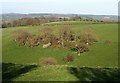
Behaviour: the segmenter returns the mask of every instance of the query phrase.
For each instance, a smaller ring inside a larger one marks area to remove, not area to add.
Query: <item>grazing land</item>
[[[67,21],[67,23],[69,23],[72,25],[64,25],[66,22],[55,22],[47,23],[43,25],[39,26],[25,26],[17,27],[3,28],[2,31],[2,56],[3,68],[5,68],[3,71],[3,76],[4,80],[16,80],[23,81],[27,80],[38,81],[51,81],[55,80],[59,81],[71,81],[79,81],[102,80],[108,80],[112,78],[112,76],[114,76],[113,80],[118,79],[116,73],[118,66],[118,25],[113,23],[112,24],[104,23],[85,22],[77,21],[71,22]],[[80,56],[74,51],[69,48],[65,47],[66,48],[57,48],[49,47],[44,49],[41,45],[34,47],[28,47],[20,45],[13,40],[14,39],[12,35],[13,32],[16,31],[22,30],[32,33],[30,34],[39,35],[42,27],[43,29],[44,27],[53,29],[53,31],[57,36],[58,34],[58,30],[66,26],[76,31],[76,33],[90,32],[94,33],[97,37],[98,42],[96,42],[93,44],[89,46],[89,51],[81,53]],[[47,65],[41,64],[40,60],[46,57],[52,57],[57,60],[57,65]],[[74,60],[66,63],[63,59],[64,55],[65,57],[67,55],[72,55],[74,58]],[[87,78],[83,75],[89,75],[88,78]],[[93,76],[97,74],[96,78]],[[104,73],[104,76],[101,75]],[[15,71],[15,75],[13,71]],[[10,70],[8,69],[11,68]],[[107,74],[109,73],[110,75]]]

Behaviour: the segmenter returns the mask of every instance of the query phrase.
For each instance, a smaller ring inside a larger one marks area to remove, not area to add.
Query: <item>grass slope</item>
[[[94,68],[82,67],[84,68],[70,66],[66,65],[55,65],[57,66],[51,65],[47,66],[33,65],[23,65],[8,63],[3,63],[3,82],[10,81],[21,81],[19,82],[24,81],[120,81],[119,79],[119,75],[120,71],[119,72],[118,68]]]
[[[29,65],[34,64],[41,65],[39,62],[40,58],[44,57],[51,56],[57,59],[59,65],[68,65],[68,66],[72,65],[73,67],[78,66],[76,67],[81,67],[85,66],[90,67],[100,67],[104,68],[111,67],[118,67],[118,28],[117,24],[90,24],[78,23],[70,26],[70,27],[74,29],[80,33],[86,31],[90,31],[94,33],[98,36],[99,42],[95,43],[94,45],[90,46],[90,51],[82,54],[79,56],[69,49],[67,48],[63,48],[65,49],[60,48],[54,49],[56,48],[50,48],[44,49],[40,46],[32,48],[24,47],[25,46],[20,46],[14,42],[12,37],[11,35],[13,31],[20,30],[25,30],[35,34],[39,34],[40,28],[43,26],[32,26],[20,27],[10,28],[6,28],[2,30],[2,55],[3,63],[9,63],[16,64]],[[52,68],[48,66],[47,68],[42,66],[43,67],[37,67],[35,70],[27,72],[15,78],[14,80],[55,80],[81,80],[76,76],[80,76],[78,75],[70,74],[70,72],[68,72],[67,67],[57,68],[59,67],[52,67]],[[68,54],[72,54],[74,56],[75,60],[72,62],[68,63],[64,63],[63,59],[63,55],[64,56]],[[61,25],[57,25],[53,26],[44,26],[46,27],[53,28],[56,32],[59,28],[64,27]],[[109,44],[105,44],[106,39],[107,40],[109,40],[112,42]],[[90,80],[89,78],[88,80]],[[92,80],[94,80],[93,78]],[[19,70],[19,67],[18,68]],[[99,73],[99,70],[98,71]]]

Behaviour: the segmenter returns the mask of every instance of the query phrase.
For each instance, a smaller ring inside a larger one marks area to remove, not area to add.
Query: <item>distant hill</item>
[[[86,17],[95,19],[100,20],[108,19],[109,17],[109,20],[118,21],[118,16],[116,15],[80,15],[81,17],[86,18]]]
[[[118,16],[116,15],[94,15],[80,14],[61,14],[47,13],[37,13],[25,14],[13,13],[10,13],[6,14],[0,14],[0,17],[3,17],[1,18],[0,19],[2,19],[3,22],[8,22],[18,19],[27,17],[34,18],[35,17],[46,16],[44,17],[48,16],[61,17],[67,17],[76,16],[76,15],[81,17],[84,18],[91,18],[99,20],[104,20],[106,17],[108,19],[109,17],[109,20],[116,21],[118,20]]]

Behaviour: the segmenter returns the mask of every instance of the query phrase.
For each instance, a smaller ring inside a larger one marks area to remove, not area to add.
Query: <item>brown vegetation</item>
[[[75,39],[75,32],[69,27],[64,27],[59,30],[59,34],[60,42],[62,47],[65,47],[65,43],[70,41],[74,41]]]
[[[44,57],[46,58],[42,58],[40,61],[41,64],[50,65],[56,65],[57,64],[57,60],[55,58],[51,57]]]
[[[75,59],[74,58],[72,55],[68,55],[64,57],[63,56],[63,60],[66,62],[71,62]]]
[[[101,23],[99,22],[104,23],[105,23],[105,22],[100,20],[96,20],[92,18],[88,18],[84,19],[77,15],[76,16],[66,17],[60,17],[60,18],[52,16],[46,17],[42,16],[38,17],[33,17],[35,18],[29,17],[22,18],[9,22],[2,22],[2,26],[0,27],[5,28],[9,27],[24,26],[28,26],[29,24],[29,26],[44,25],[45,23],[52,22],[68,21],[91,21],[97,23]],[[66,23],[64,24],[62,25],[71,25],[73,24]],[[118,22],[113,22],[109,21],[111,22],[106,22],[107,23],[116,23]],[[49,26],[54,26],[57,24],[52,24]],[[59,25],[58,23],[57,25]]]
[[[31,37],[31,34],[25,31],[21,30],[13,32],[13,36],[15,41],[19,43],[21,45],[25,45],[25,44],[27,40],[27,39]]]
[[[97,40],[97,39],[93,33],[91,33],[87,32],[87,33],[82,34],[80,38],[80,42],[83,43],[87,44],[87,45],[91,44],[98,41]]]
[[[38,36],[32,36],[28,38],[25,44],[26,46],[31,47],[38,46],[40,43],[40,37]]]
[[[63,48],[68,47],[66,48],[71,48],[72,50],[77,51],[78,55],[81,55],[79,54],[87,51],[89,51],[89,50],[88,46],[94,43],[95,42],[97,42],[97,39],[94,34],[89,32],[82,34],[78,34],[73,30],[69,27],[66,27],[60,28],[58,32],[59,32],[58,35],[55,35],[53,31],[53,29],[44,27],[44,29],[43,27],[40,31],[40,34],[38,35],[32,35],[29,33],[25,31],[20,30],[18,31],[13,32],[13,36],[15,41],[18,43],[20,44],[18,45],[24,45],[28,47],[34,47],[40,45],[42,45],[43,48],[47,48],[51,46],[52,47]],[[109,41],[105,41],[105,43],[110,43]]]
[[[80,43],[76,45],[75,48],[77,50],[78,54],[88,51],[89,51],[89,49],[87,45],[83,43]]]

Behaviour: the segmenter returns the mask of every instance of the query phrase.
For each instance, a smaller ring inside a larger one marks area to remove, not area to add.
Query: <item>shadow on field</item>
[[[120,81],[119,77],[120,77],[119,73],[120,75],[120,70],[117,68],[90,68],[86,67],[82,68],[71,67],[67,69],[69,70],[69,72],[74,75],[80,80],[78,81]]]
[[[26,73],[30,71],[34,68],[38,66],[34,65],[22,65],[10,63],[2,63],[2,81],[11,81],[15,78],[22,74]]]

